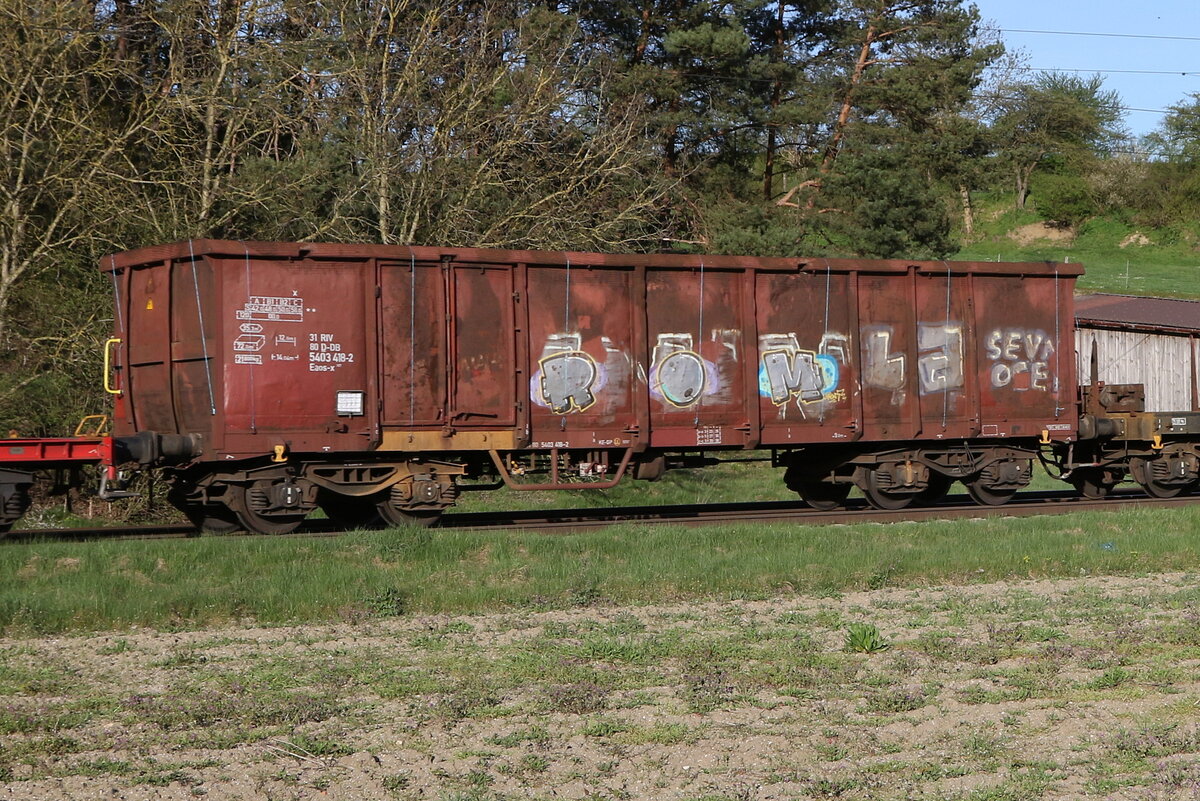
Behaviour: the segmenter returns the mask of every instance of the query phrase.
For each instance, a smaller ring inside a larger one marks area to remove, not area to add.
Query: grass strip
[[[400,530],[352,533],[333,539],[245,538],[74,543],[12,543],[0,548],[0,626],[11,633],[101,630],[134,625],[185,629],[246,619],[267,623],[330,621],[418,613],[471,613],[512,608],[550,609],[606,602],[638,604],[690,599],[758,598],[790,593],[833,593],[852,589],[991,581],[1015,577],[1051,577],[1189,570],[1200,567],[1196,546],[1200,506],[1188,509],[1139,509],[1028,518],[814,527],[754,524],[697,528],[624,524],[601,531],[569,535],[475,533],[450,530]]]

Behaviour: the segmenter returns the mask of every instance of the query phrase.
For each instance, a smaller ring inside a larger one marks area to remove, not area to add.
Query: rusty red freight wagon
[[[879,507],[934,497],[960,479],[980,502],[999,503],[1028,482],[1038,443],[1071,440],[1077,425],[1072,300],[1078,265],[602,254],[414,247],[195,240],[112,255],[101,262],[113,285],[117,310],[108,361],[116,432],[142,464],[168,465],[174,482],[172,500],[203,526],[285,532],[317,505],[344,522],[430,520],[453,502],[463,477],[494,476],[515,487],[605,486],[627,473],[650,479],[685,455],[736,449],[772,449],[791,486],[814,505],[836,505],[855,484]]]

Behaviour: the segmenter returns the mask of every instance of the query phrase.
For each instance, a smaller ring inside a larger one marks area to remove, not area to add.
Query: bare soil
[[[1068,243],[1074,240],[1075,234],[1072,229],[1059,227],[1043,222],[1039,222],[1021,226],[1009,232],[1008,236],[1022,246],[1027,247],[1035,244],[1048,242],[1057,243]]]
[[[71,799],[513,799],[1074,798],[1200,798],[1200,737],[1195,726],[1200,697],[1200,596],[1194,576],[1175,574],[877,590],[837,596],[630,607],[596,605],[570,610],[457,617],[365,619],[335,625],[267,628],[248,625],[198,631],[127,631],[53,638],[23,636],[0,638],[0,798],[28,801]],[[846,626],[854,621],[873,624],[891,647],[871,654],[845,650]]]

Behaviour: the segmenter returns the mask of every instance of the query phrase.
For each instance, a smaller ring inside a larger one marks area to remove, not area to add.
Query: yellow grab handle
[[[123,341],[119,338],[111,338],[105,341],[104,350],[104,389],[109,394],[117,395],[121,394],[122,390],[113,386],[110,381],[112,369],[112,346]]]

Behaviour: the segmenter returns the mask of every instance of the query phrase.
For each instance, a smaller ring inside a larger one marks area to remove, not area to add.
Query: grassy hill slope
[[[1034,211],[1016,211],[1009,200],[1002,203],[986,203],[979,209],[975,235],[954,255],[955,259],[1001,261],[1065,261],[1084,264],[1087,273],[1079,282],[1080,291],[1200,298],[1200,240],[1191,232],[1143,227],[1108,217],[1097,217],[1084,223],[1076,230],[1060,230],[1045,225]]]

